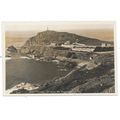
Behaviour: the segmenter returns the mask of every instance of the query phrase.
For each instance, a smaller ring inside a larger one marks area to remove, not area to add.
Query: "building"
[[[52,43],[48,46],[54,47],[58,45],[56,43]]]
[[[110,47],[113,46],[109,43],[103,43],[102,42],[101,47]]]

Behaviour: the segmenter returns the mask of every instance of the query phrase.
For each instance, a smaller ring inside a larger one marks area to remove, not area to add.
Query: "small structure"
[[[69,48],[73,48],[75,46],[72,44],[62,44],[61,47]]]
[[[54,47],[58,45],[56,43],[52,43],[48,46]]]
[[[102,43],[101,46],[102,47],[106,47],[106,43]]]
[[[102,42],[101,47],[111,47],[113,46],[109,43],[103,43]]]
[[[66,45],[70,45],[70,41],[67,41],[63,44]]]

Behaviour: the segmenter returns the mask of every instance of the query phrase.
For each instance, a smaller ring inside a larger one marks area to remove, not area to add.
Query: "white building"
[[[94,48],[86,47],[82,47],[80,48],[72,48],[73,51],[82,51],[93,52],[95,48],[93,47]]]
[[[75,46],[72,44],[67,44],[69,45],[63,44],[62,43],[61,47],[69,48],[73,48]]]
[[[66,45],[70,45],[70,41],[67,41],[63,44]]]
[[[101,47],[111,47],[111,44],[109,43],[103,43],[102,42]]]
[[[48,46],[55,47],[56,45],[56,43],[52,43]]]
[[[106,47],[106,45],[107,44],[103,43],[102,42],[101,47]]]

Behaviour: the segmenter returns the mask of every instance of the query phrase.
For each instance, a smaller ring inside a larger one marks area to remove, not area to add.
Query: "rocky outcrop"
[[[6,57],[10,57],[17,54],[18,52],[17,48],[12,45],[13,46],[9,46],[6,50]]]
[[[14,46],[10,46],[7,48],[7,52],[12,53],[17,53],[17,50]]]

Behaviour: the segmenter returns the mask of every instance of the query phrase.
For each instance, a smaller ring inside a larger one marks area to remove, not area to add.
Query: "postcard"
[[[111,21],[43,21],[39,22],[2,22],[3,38],[3,42],[4,50],[3,48],[4,58],[3,62],[4,64],[4,94],[7,95],[85,95],[102,95],[110,95],[116,93],[115,66],[115,22]]]

